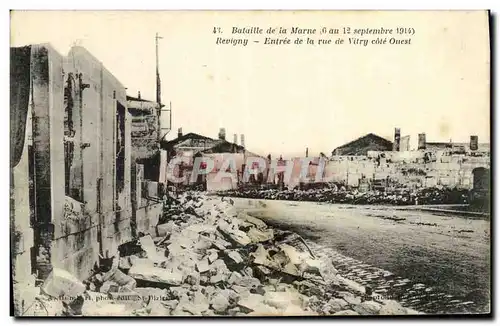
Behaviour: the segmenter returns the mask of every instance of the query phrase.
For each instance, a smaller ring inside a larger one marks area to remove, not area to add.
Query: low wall
[[[155,228],[162,214],[163,210],[163,203],[159,202],[150,202],[144,206],[137,209],[135,213],[137,221],[137,226],[136,224],[138,234],[141,233],[146,234],[150,234],[155,237],[156,233]]]
[[[424,161],[422,153],[417,151],[408,153],[398,152],[402,154],[387,154],[382,157],[364,156],[337,156],[326,162],[321,182],[335,182],[357,187],[362,179],[366,181],[387,180],[393,183],[402,184],[415,188],[424,187],[431,187],[439,185],[464,189],[471,189],[473,185],[473,170],[479,167],[490,168],[490,156],[448,155],[438,153],[428,161]],[[315,182],[318,169],[315,165],[308,168],[311,176],[302,182]],[[292,181],[286,185],[296,185],[299,175],[292,175]]]

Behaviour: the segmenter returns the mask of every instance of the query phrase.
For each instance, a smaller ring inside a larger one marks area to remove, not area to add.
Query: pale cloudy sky
[[[370,132],[392,140],[394,127],[400,127],[403,135],[411,135],[411,144],[415,148],[418,133],[426,132],[428,141],[456,141],[467,142],[472,134],[478,135],[480,142],[489,142],[489,43],[487,14],[482,12],[365,12],[180,12],[136,11],[114,12],[46,12],[13,12],[11,18],[11,46],[18,46],[33,43],[49,43],[62,54],[67,54],[72,44],[82,45],[97,57],[128,89],[129,95],[135,96],[140,89],[143,98],[155,99],[155,32],[164,37],[160,42],[160,67],[163,102],[173,102],[173,127],[168,138],[175,138],[178,128],[216,138],[220,127],[225,127],[228,140],[232,141],[234,133],[245,134],[247,149],[260,154],[303,155],[307,146],[311,156],[323,152],[329,154],[334,148]],[[246,47],[215,44],[214,26],[222,28],[224,38],[243,36],[230,34],[232,27],[248,27],[261,26],[265,31],[268,27],[337,28],[381,28],[412,27],[416,30],[411,45],[370,45],[366,47],[345,45],[299,46],[270,46],[262,44],[265,36],[249,36],[250,42]]]

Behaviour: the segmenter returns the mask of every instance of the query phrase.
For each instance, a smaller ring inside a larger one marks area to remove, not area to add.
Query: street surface
[[[232,198],[237,208],[263,220],[269,225],[296,232],[329,252],[334,264],[341,275],[371,288],[385,297],[400,301],[409,307],[429,313],[484,312],[489,309],[490,267],[490,224],[488,220],[449,215],[439,215],[429,212],[402,210],[398,207],[339,205],[335,204]]]

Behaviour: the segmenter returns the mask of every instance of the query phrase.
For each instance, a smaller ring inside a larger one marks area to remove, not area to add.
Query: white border
[[[64,1],[8,0],[1,3],[1,17],[3,27],[0,32],[2,44],[6,47],[4,51],[0,51],[2,68],[3,87],[0,88],[0,97],[3,103],[2,117],[0,131],[8,149],[9,145],[9,109],[8,72],[9,16],[8,9],[23,9],[54,10],[59,9],[76,10],[105,10],[109,9],[150,10],[206,9],[210,10],[281,9],[285,10],[296,9],[331,9],[344,10],[348,9],[411,10],[489,9],[494,13],[500,13],[499,0],[451,1],[384,1],[354,0],[342,2],[337,2],[317,0],[297,1],[291,0],[281,2],[268,0],[238,1],[173,1],[166,3],[162,1],[146,0],[123,0],[105,3],[101,0],[73,1]],[[14,319],[9,317],[9,282],[10,278],[9,261],[9,207],[9,155],[2,155],[0,170],[3,177],[0,186],[0,203],[4,215],[1,239],[3,243],[0,261],[2,265],[1,271],[1,293],[4,297],[2,301],[2,325],[14,323]],[[155,322],[184,325],[197,322],[208,323],[218,323],[224,320],[209,320],[203,319],[184,321],[178,319],[174,320],[139,320],[135,321],[131,320],[87,320],[95,324],[118,325],[123,323],[139,325],[145,322]],[[495,56],[496,67],[494,76],[498,75],[498,18],[494,33],[494,41],[497,45]],[[289,323],[293,320],[281,319],[254,320],[260,324]],[[346,323],[364,325],[368,320],[359,320],[350,322],[346,320],[323,320],[323,322]],[[450,320],[422,320],[426,325],[439,325]],[[314,320],[297,319],[292,321],[302,324],[312,324]],[[498,306],[498,279],[495,280],[496,305]],[[237,323],[250,322],[253,320],[232,320],[223,322]],[[415,323],[419,321],[394,320],[395,323]],[[498,153],[499,148],[498,141],[495,136],[494,152]],[[495,221],[495,229],[492,234],[497,235],[499,222]],[[499,253],[498,238],[495,242],[495,253]],[[497,190],[494,198],[496,203],[499,195]],[[370,318],[369,323],[378,322]],[[497,120],[493,127],[497,130]],[[73,321],[65,320],[64,323]],[[45,322],[53,322],[52,319]]]

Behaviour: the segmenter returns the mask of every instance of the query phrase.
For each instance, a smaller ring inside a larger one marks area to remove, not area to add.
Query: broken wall
[[[31,274],[31,252],[34,245],[33,232],[31,228],[32,216],[31,206],[33,199],[32,189],[33,181],[30,177],[30,163],[34,163],[30,153],[32,146],[31,118],[32,112],[30,104],[30,90],[31,76],[30,72],[31,52],[31,46],[19,48],[11,48],[10,76],[11,80],[10,87],[10,178],[11,185],[10,190],[10,228],[12,253],[11,258],[12,268],[11,272],[14,279],[28,282]],[[20,288],[27,287],[21,284]]]
[[[56,250],[58,238],[64,234],[60,230],[65,227],[61,225],[64,214],[64,204],[65,200],[64,191],[65,182],[64,167],[64,153],[63,140],[64,136],[63,117],[64,88],[63,79],[63,57],[48,45],[33,45],[31,57],[32,109],[32,122],[34,175],[33,180],[35,185],[34,194],[34,206],[35,216],[33,225],[34,233],[36,264],[38,268],[38,278],[42,279],[47,276],[51,268],[61,263],[61,255]]]
[[[79,137],[76,141],[75,148],[81,152],[81,160],[76,163],[81,165],[82,200],[85,204],[85,215],[86,224],[71,232],[85,232],[84,241],[75,239],[79,244],[92,238],[90,243],[95,242],[99,237],[100,249],[103,253],[107,251],[114,252],[119,244],[131,238],[130,221],[131,216],[130,183],[130,117],[126,109],[126,96],[124,86],[93,56],[85,49],[81,47],[72,47],[66,60],[65,75],[77,76],[80,97],[75,109],[81,117],[80,126],[76,127]],[[79,249],[89,253],[78,253],[87,256],[85,265],[89,265],[91,260],[95,261],[95,253],[90,254],[91,248],[97,246],[89,244],[86,248]],[[73,258],[79,261],[78,257]]]
[[[132,176],[133,179],[132,184],[133,212],[133,222],[135,235],[144,234],[156,234],[155,228],[163,212],[163,204],[156,191],[156,196],[149,196],[153,194],[149,190],[156,185],[156,189],[157,189],[158,182],[153,182],[144,178],[144,166],[141,164],[134,164]]]
[[[23,68],[28,70],[25,79],[20,72],[11,76],[11,83],[15,85],[24,78],[31,95],[26,115],[26,127],[23,131],[21,119],[15,119],[17,144],[19,139],[27,139],[22,146],[14,146],[16,155],[11,158],[11,227],[16,239],[12,245],[16,281],[21,281],[34,271],[38,279],[44,279],[53,267],[63,268],[81,279],[88,277],[100,253],[114,253],[119,245],[132,239],[131,220],[132,215],[131,192],[131,159],[130,116],[127,110],[125,88],[99,61],[83,48],[74,46],[67,57],[63,57],[48,45],[31,45],[26,52]],[[13,62],[22,60],[23,56],[14,52]],[[17,90],[11,89],[11,96],[22,98]],[[22,112],[18,107],[14,112]]]
[[[397,183],[410,185],[412,187],[431,187],[439,185],[450,187],[456,187],[464,189],[472,189],[472,171],[478,167],[490,168],[490,160],[488,156],[479,157],[464,155],[446,155],[437,151],[430,162],[423,160],[423,154],[418,152],[388,152],[387,157],[347,157],[338,156],[326,163],[323,176],[323,181],[340,183],[358,187],[360,179],[365,178],[371,180],[389,179]]]
[[[140,100],[142,101],[129,99],[127,102],[127,106],[131,116],[131,132],[132,154],[133,159],[143,159],[151,157],[157,153],[159,149],[159,145],[158,141],[160,134],[158,116],[158,111],[159,105],[155,102]]]
[[[203,157],[207,157],[214,162],[214,167],[206,176],[206,186],[208,191],[217,191],[235,189],[238,187],[238,182],[245,160],[244,154],[240,153],[215,153],[211,154],[203,154]],[[228,163],[226,171],[221,171],[226,173],[226,175],[220,174],[221,170]]]

